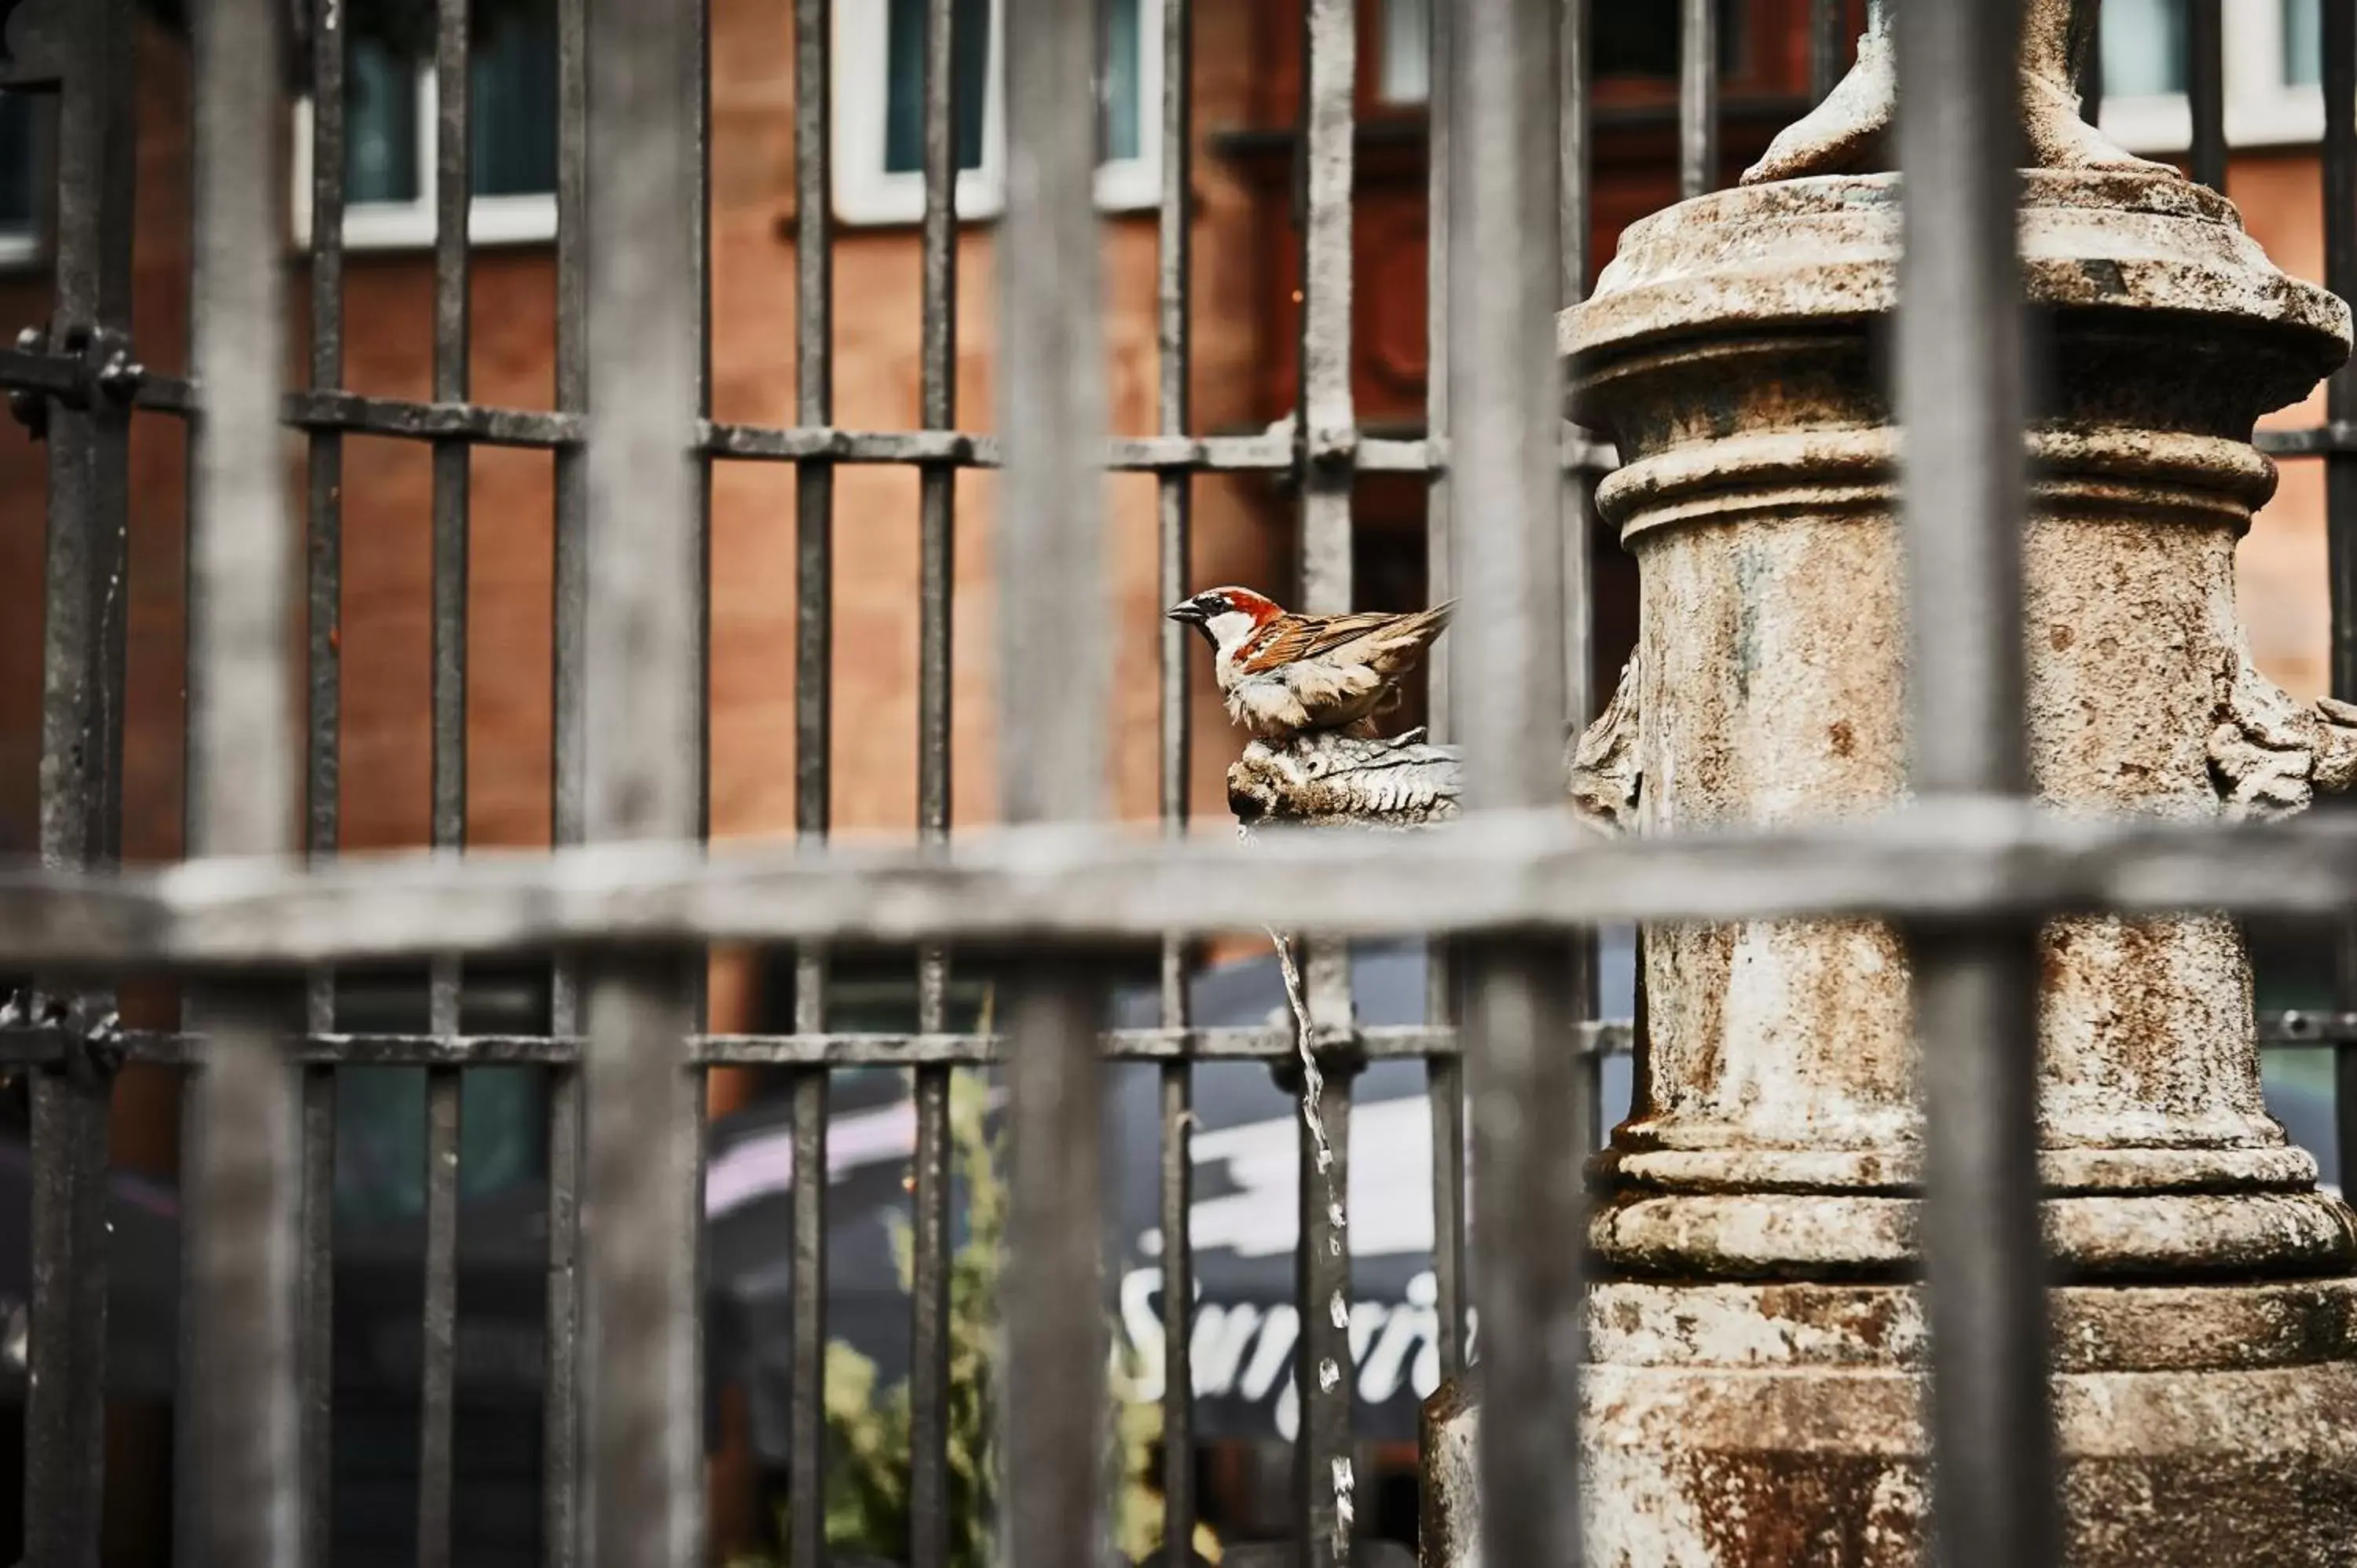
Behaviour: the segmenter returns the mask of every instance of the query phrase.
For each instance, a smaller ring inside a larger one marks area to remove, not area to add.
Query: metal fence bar
[[[1682,199],[1690,199],[1715,188],[1719,181],[1718,0],[1681,0],[1679,97],[1679,191]]]
[[[599,412],[588,452],[587,621],[599,634],[585,645],[585,829],[591,839],[692,839],[699,823],[699,477],[691,451],[699,388],[702,273],[696,96],[690,70],[702,38],[694,7],[589,0],[587,183],[589,253],[587,336],[589,407]],[[681,1120],[692,1087],[677,1054],[693,1024],[694,990],[676,956],[602,960],[587,980],[586,1202],[597,1219],[596,1246],[587,1249],[589,1530],[599,1564],[688,1568],[702,1553],[693,1297],[677,1262],[681,1226],[696,1200],[694,1140]]]
[[[1450,5],[1428,6],[1426,373],[1426,413],[1427,435],[1436,444],[1447,442],[1450,427],[1448,301],[1451,210],[1449,177],[1455,22]],[[1434,1213],[1435,1308],[1439,1326],[1439,1359],[1445,1379],[1464,1371],[1467,1275],[1464,1078],[1456,1060],[1435,1058],[1427,1065]],[[1435,468],[1426,481],[1426,600],[1442,603],[1455,593],[1453,489],[1446,469]],[[1435,741],[1448,741],[1456,709],[1452,644],[1445,637],[1427,655],[1428,727]],[[1455,1016],[1454,958],[1448,944],[1437,939],[1427,941],[1426,1023],[1442,1026]]]
[[[2357,298],[2357,10],[2336,0],[2319,6],[2324,125],[2321,168],[2325,285],[2344,299]],[[2357,451],[2335,446],[2324,456],[2330,621],[2330,682],[2333,694],[2346,700],[2357,695]],[[2357,1055],[2345,1041],[2334,1047],[2336,1139],[2341,1170],[2349,1173],[2357,1158]],[[2344,1011],[2357,1009],[2357,915],[2341,920],[2337,954],[2338,1006]],[[2357,373],[2345,364],[2327,381],[2327,422],[2336,428],[2357,417]]]
[[[951,1188],[948,1066],[920,1064],[912,1069],[916,1134],[912,1170],[910,1568],[947,1568],[951,1559],[949,1373]],[[927,0],[922,74],[924,209],[921,237],[920,423],[929,429],[952,429],[956,419],[958,97],[955,0]],[[919,836],[922,842],[942,843],[949,836],[952,806],[955,499],[956,473],[949,465],[928,465],[920,470]],[[926,947],[918,955],[919,1028],[927,1032],[947,1029],[948,958],[940,947]]]
[[[1459,718],[1469,808],[1511,809],[1561,798],[1561,725],[1567,710],[1563,629],[1587,609],[1566,604],[1566,525],[1585,535],[1584,515],[1566,516],[1557,456],[1563,402],[1553,322],[1565,291],[1563,128],[1556,103],[1562,51],[1530,48],[1533,38],[1558,39],[1563,20],[1551,0],[1467,0],[1452,70],[1450,357],[1458,505],[1482,526],[1458,537],[1458,568],[1467,610],[1460,627]],[[1474,1203],[1482,1228],[1474,1251],[1483,1322],[1482,1541],[1491,1562],[1577,1564],[1581,1557],[1577,1445],[1579,1364],[1585,1346],[1579,1145],[1592,1138],[1596,1113],[1581,1090],[1582,1070],[1564,1041],[1576,1030],[1580,997],[1560,940],[1506,938],[1463,945],[1468,1071],[1472,1081]],[[1563,1119],[1586,1128],[1566,1140]],[[1688,79],[1686,99],[1709,87]]]
[[[455,1414],[457,1179],[462,1084],[457,1069],[437,1067],[427,1071],[424,1176],[425,1249],[423,1311],[416,1560],[420,1568],[448,1568],[452,1552]],[[432,449],[430,843],[438,850],[458,852],[466,840],[468,621],[471,444],[462,438],[436,439]],[[469,396],[470,315],[469,217],[471,209],[469,0],[436,0],[433,392],[437,403],[463,403]],[[436,1035],[457,1032],[461,975],[457,961],[437,957],[429,966],[428,1028]]]
[[[2193,179],[2222,194],[2226,188],[2228,150],[2224,133],[2223,0],[2186,0],[2185,21],[2188,31],[2188,98],[2191,124],[2190,164]],[[2090,40],[2089,48],[2099,48],[2099,41]]]
[[[1000,695],[1003,812],[1013,822],[1088,819],[1103,800],[1105,621],[1099,569],[1103,482],[1092,462],[1104,424],[1097,232],[1094,216],[1096,6],[1092,0],[1012,0],[1005,17],[1007,205],[997,244],[1002,291],[1000,409],[1010,460],[1001,496]],[[1005,1387],[1022,1392],[1003,1405],[1006,1560],[1035,1568],[1093,1568],[1104,1549],[1104,1330],[1099,1307],[1102,1103],[1094,1002],[1083,970],[1042,961],[1020,971],[1006,993],[1013,1097]]]
[[[1299,500],[1300,597],[1310,612],[1347,612],[1354,601],[1352,519],[1357,432],[1352,387],[1352,241],[1358,18],[1356,0],[1305,0],[1303,41],[1300,369],[1297,416],[1303,463]],[[1299,946],[1308,1011],[1317,1026],[1323,1075],[1315,1104],[1323,1136],[1306,1121],[1300,1129],[1297,1301],[1300,1326],[1294,1367],[1301,1417],[1295,1451],[1301,1549],[1306,1568],[1323,1568],[1347,1561],[1355,1365],[1348,1344],[1349,1262],[1345,1239],[1351,1058],[1330,1052],[1331,1036],[1352,1026],[1348,951],[1340,942],[1314,934]]]
[[[982,1068],[1007,1060],[1008,1038],[1001,1033],[843,1032],[694,1036],[685,1042],[686,1060],[702,1066],[884,1066],[919,1064]],[[583,1060],[585,1043],[580,1036],[330,1034],[300,1036],[285,1043],[291,1058],[303,1065],[521,1067],[569,1067]],[[1107,1061],[1159,1064],[1179,1061],[1275,1061],[1294,1056],[1298,1047],[1290,1027],[1128,1028],[1098,1032],[1097,1049]],[[1359,1048],[1369,1060],[1446,1060],[1461,1054],[1457,1030],[1446,1026],[1383,1026],[1359,1029]],[[114,1037],[127,1060],[172,1068],[199,1065],[208,1051],[204,1036],[173,1031],[127,1031]],[[2309,1045],[2357,1036],[2357,1015],[2263,1014],[2261,1037],[2268,1045]],[[0,1028],[0,1065],[47,1065],[63,1060],[70,1038],[60,1028]],[[1581,1024],[1573,1049],[1593,1055],[1626,1055],[1631,1047],[1631,1025],[1624,1019]]]
[[[823,1069],[795,1074],[791,1086],[793,1159],[791,1393],[789,1492],[792,1500],[788,1556],[792,1568],[821,1568],[825,1551],[823,1509],[812,1505],[825,1486],[824,1379],[828,1076]],[[833,419],[833,298],[830,115],[831,0],[800,0],[795,11],[796,346],[796,418],[806,425],[827,424]],[[834,478],[833,464],[820,457],[796,467],[795,824],[801,842],[823,843],[830,825]],[[795,954],[793,1013],[798,1031],[823,1028],[828,975],[823,950],[812,944]]]
[[[29,1079],[31,1170],[27,1371],[24,1408],[25,1546],[28,1563],[96,1568],[103,1506],[104,1385],[109,1267],[107,1210],[111,1070],[99,1059],[114,1005],[111,987],[58,982],[42,985],[82,1036],[64,1067]],[[128,413],[106,398],[90,398],[86,408],[51,408],[42,642],[43,697],[38,849],[45,868],[105,867],[119,859],[127,572]],[[69,12],[56,125],[57,184],[52,347],[63,352],[129,338],[135,96],[117,62],[131,42],[133,15],[122,0],[93,0]]]
[[[701,1563],[710,1551],[701,1417],[705,1402],[706,1360],[703,1228],[705,1217],[703,1185],[708,1133],[708,1076],[699,1064],[680,1063],[685,1089],[672,1098],[672,1137],[686,1176],[676,1194],[668,1264],[680,1318],[683,1409],[672,1452],[676,1494],[687,1502],[679,1550],[687,1563]],[[712,416],[711,0],[686,0],[684,45],[671,57],[687,110],[687,174],[684,182],[685,227],[693,258],[688,322],[694,429],[699,436]],[[710,839],[712,499],[712,465],[699,439],[688,443],[690,483],[686,523],[694,555],[687,584],[691,629],[684,684],[694,730],[686,757],[694,839],[700,852]],[[710,954],[699,950],[687,959],[685,1016],[692,1031],[703,1028],[708,1004]],[[665,1048],[678,1063],[686,1031],[673,1030]]]
[[[562,1068],[550,1074],[543,1468],[543,1561],[546,1568],[574,1568],[582,1560],[582,1283],[580,1274],[580,1191],[584,1173],[583,1086],[578,1071]],[[551,841],[559,846],[581,843],[586,830],[586,626],[588,507],[587,453],[576,446],[558,450],[553,458]],[[558,93],[554,395],[559,410],[579,416],[588,407],[587,117],[588,92],[586,0],[556,0]],[[559,953],[551,970],[550,1027],[553,1036],[574,1036],[583,1027],[582,970],[574,956]]]
[[[1807,23],[1809,55],[1808,89],[1811,104],[1823,102],[1847,70],[1850,59],[1849,5],[1846,0],[1810,0]]]
[[[218,0],[198,10],[192,360],[207,389],[195,459],[189,575],[188,852],[193,856],[284,854],[296,844],[297,753],[291,731],[285,634],[293,596],[277,419],[282,337],[279,208],[274,198],[282,7],[269,0]],[[195,1505],[185,1562],[283,1568],[298,1552],[295,1321],[295,1114],[292,1078],[272,1037],[273,1011],[253,993],[211,989],[191,997],[188,1013],[220,1036],[197,1079],[190,1179],[193,1446],[182,1473]]]
[[[333,1484],[333,1180],[336,1133],[336,1078],[333,1065],[307,1066],[301,1079],[300,1259],[302,1554],[306,1568],[326,1568],[331,1552]],[[343,433],[316,428],[307,434],[307,605],[306,849],[315,862],[334,856],[339,844]],[[334,392],[344,380],[344,224],[346,199],[347,56],[339,0],[314,0],[311,16],[311,168],[308,300],[310,309],[309,391]],[[307,987],[306,1030],[322,1034],[335,1027],[336,987],[331,970],[313,973]]]
[[[1534,927],[1813,917],[1950,919],[2107,909],[2129,915],[2208,909],[2293,916],[2339,914],[2357,869],[2357,822],[2336,811],[2263,823],[2066,818],[2027,801],[1943,799],[1902,805],[1857,821],[1765,832],[1727,831],[1602,843],[1559,810],[1501,814],[1386,843],[1270,831],[1247,846],[1208,837],[1179,845],[1104,829],[974,832],[948,851],[831,847],[820,855],[752,847],[716,859],[663,845],[598,845],[530,858],[478,854],[458,865],[412,859],[303,871],[269,864],[199,865],[100,881],[0,871],[0,963],[21,969],[172,969],[192,972],[569,947],[724,942],[1117,940],[1274,924],[1350,935],[1453,934]]]
[[[1163,1537],[1168,1562],[1189,1563],[1197,1516],[1191,1348],[1194,1267],[1190,1226],[1192,1201],[1192,1063],[1178,1059],[1164,1064],[1159,1073],[1161,1285],[1163,1337],[1162,1448]],[[1161,172],[1157,261],[1158,433],[1184,437],[1190,421],[1193,125],[1193,0],[1162,0]],[[1165,619],[1160,628],[1158,811],[1166,837],[1184,838],[1190,810],[1189,628]],[[1157,481],[1158,604],[1175,604],[1190,592],[1192,487],[1189,474],[1165,471]],[[1195,964],[1195,948],[1184,936],[1173,935],[1162,943],[1159,1021],[1164,1029],[1184,1029],[1189,1018],[1189,978]]]
[[[2079,60],[2077,86],[2081,96],[2081,117],[2087,124],[2099,125],[2104,95],[2104,65],[2100,25],[2091,27]]]
[[[1559,305],[1567,308],[1585,299],[1592,285],[1593,166],[1591,0],[1560,0],[1556,31],[1555,118],[1560,128],[1555,167],[1559,262]],[[1595,711],[1594,553],[1599,522],[1595,510],[1596,473],[1582,465],[1559,466],[1563,574],[1561,626],[1566,721],[1573,729],[1585,728]],[[1572,1144],[1583,1159],[1597,1148],[1600,1137],[1601,1060],[1590,1057],[1577,1064],[1572,1112],[1577,1116]],[[1584,1020],[1596,1015],[1598,955],[1597,933],[1587,929],[1571,934],[1567,979],[1574,1015]],[[1708,88],[1715,99],[1719,88],[1714,73]],[[1641,936],[1637,958],[1641,974]]]
[[[1898,16],[1899,144],[1905,189],[1895,402],[1907,436],[1902,515],[1910,607],[1910,785],[1919,796],[2026,793],[2020,539],[2025,507],[2023,312],[2016,241],[2021,5],[2010,1],[1973,7],[1903,6]],[[1915,1011],[1925,1080],[1927,1184],[1923,1228],[1932,1346],[1930,1400],[1936,1555],[1945,1563],[2006,1563],[2038,1568],[2059,1562],[2060,1519],[2050,1402],[2035,1130],[2037,1058],[2035,927],[2021,922],[1911,927]]]

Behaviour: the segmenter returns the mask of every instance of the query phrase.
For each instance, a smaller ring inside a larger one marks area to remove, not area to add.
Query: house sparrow
[[[1229,586],[1209,589],[1168,609],[1168,618],[1196,626],[1214,650],[1215,678],[1231,716],[1256,738],[1277,741],[1308,730],[1336,730],[1363,738],[1375,736],[1372,717],[1398,703],[1397,683],[1448,624],[1453,603],[1411,613],[1364,612],[1329,616],[1295,615],[1252,590]]]

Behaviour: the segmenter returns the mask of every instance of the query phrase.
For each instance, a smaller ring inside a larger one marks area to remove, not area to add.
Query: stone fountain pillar
[[[1637,1104],[1599,1160],[1585,1446],[1594,1568],[1805,1563],[1862,1568],[1922,1561],[1927,1454],[1918,1400],[1925,1342],[1914,1230],[1921,1149],[1904,950],[1879,922],[1783,920],[1649,929]],[[1610,760],[1623,832],[1787,826],[1887,808],[1904,789],[1905,641],[1896,454],[1883,363],[1900,239],[1898,183],[1886,153],[1892,78],[1879,16],[1851,80],[1734,188],[1684,203],[1630,228],[1591,299],[1561,318],[1575,417],[1615,440],[1625,465],[1598,487],[1598,506],[1641,565],[1641,639],[1613,708],[1580,747],[1587,768]],[[2059,918],[2043,935],[2041,1141],[2048,1242],[2061,1267],[2052,1337],[2071,1561],[2084,1567],[2344,1564],[2357,1560],[2357,1226],[2263,1109],[2244,945],[2230,918],[2200,914],[2159,919]],[[2034,470],[2025,561],[2030,749],[2036,789],[2057,808],[2192,819],[2296,808],[2352,772],[2351,709],[2295,704],[2251,669],[2234,612],[2234,545],[2276,478],[2248,440],[2255,416],[2299,399],[2349,352],[2348,309],[2271,265],[2222,198],[2109,145],[2078,122],[2069,81],[2093,6],[2036,0],[2028,30],[2022,103],[2030,132],[2021,241],[2046,383],[2029,441]],[[1467,1498],[1473,1401],[1445,1390],[1427,1413],[1437,1498]],[[1445,1507],[1428,1556],[1453,1560],[1479,1531]]]

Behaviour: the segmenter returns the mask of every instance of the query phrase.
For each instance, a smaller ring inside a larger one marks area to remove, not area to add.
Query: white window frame
[[[888,7],[885,0],[833,0],[833,206],[836,220],[850,225],[895,225],[920,222],[924,211],[924,183],[921,171],[887,171],[884,166],[888,103]],[[1139,116],[1138,156],[1104,161],[1095,170],[1095,200],[1101,211],[1131,211],[1158,205],[1162,176],[1161,110],[1163,0],[1139,0]],[[1005,202],[1005,144],[1004,0],[991,0],[980,166],[958,171],[955,209],[962,221],[996,218]]]
[[[2319,86],[2292,86],[2284,80],[2283,0],[2223,0],[2224,133],[2229,147],[2303,145],[2319,143],[2323,134],[2323,99]],[[2191,145],[2190,103],[2184,93],[2104,98],[2098,121],[2104,134],[2127,151],[2147,156],[2182,154]]]
[[[437,82],[432,62],[420,65],[415,78],[418,195],[413,201],[346,201],[344,246],[354,251],[431,248],[436,239]],[[553,191],[474,197],[469,206],[468,240],[472,246],[530,244],[554,241],[557,228],[556,194]],[[293,113],[292,215],[296,244],[307,247],[312,235],[313,102],[307,94],[296,99]]]

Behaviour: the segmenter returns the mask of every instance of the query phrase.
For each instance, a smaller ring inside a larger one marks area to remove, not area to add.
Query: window
[[[1590,8],[1594,76],[1598,80],[1674,81],[1679,71],[1682,25],[1678,6],[1668,5],[1598,5]],[[1429,101],[1431,0],[1383,0],[1376,91],[1382,102],[1392,105],[1419,104]],[[1747,7],[1736,0],[1720,0],[1717,9],[1720,74],[1731,79],[1744,67],[1743,36]]]
[[[532,5],[500,8],[495,20],[472,40],[469,120],[472,200],[468,228],[477,244],[540,241],[554,235],[558,87],[553,0],[537,0]],[[418,61],[375,41],[354,38],[349,48],[346,70],[346,243],[356,248],[430,245],[434,237],[436,82],[431,60]],[[297,113],[295,204],[298,239],[308,242],[311,169],[308,102]]]
[[[2313,143],[2321,137],[2320,0],[2224,0],[2223,55],[2226,134],[2229,145],[2250,145]],[[2182,153],[2190,142],[2190,115],[2186,95],[2190,65],[2187,0],[2110,0],[2102,9],[2100,40],[2104,97],[2100,122],[2106,134],[2130,151],[2156,157]]]
[[[36,99],[27,94],[0,91],[0,263],[18,263],[35,259],[38,252],[41,218],[39,152]]]
[[[422,1214],[425,1199],[426,1072],[415,1067],[345,1067],[335,1073],[338,1119],[334,1197],[338,1223],[361,1228],[401,1222]],[[461,1202],[468,1203],[536,1184],[544,1173],[547,1101],[544,1074],[534,1068],[470,1069],[461,1075],[459,1187]],[[550,1027],[546,971],[535,966],[479,965],[462,972],[459,1025],[468,1034],[544,1035]],[[428,1026],[427,987],[424,974],[362,972],[338,975],[335,1026],[354,1033],[424,1033]]]
[[[834,0],[834,203],[837,217],[846,223],[898,223],[917,221],[923,214],[922,142],[923,0]],[[1113,209],[1152,207],[1160,195],[1161,0],[1100,0],[1105,59],[1100,78],[1102,162],[1095,187],[1099,206]],[[999,66],[1004,35],[1001,0],[954,0],[958,153],[957,212],[965,219],[994,216],[1003,205],[1004,74]]]

